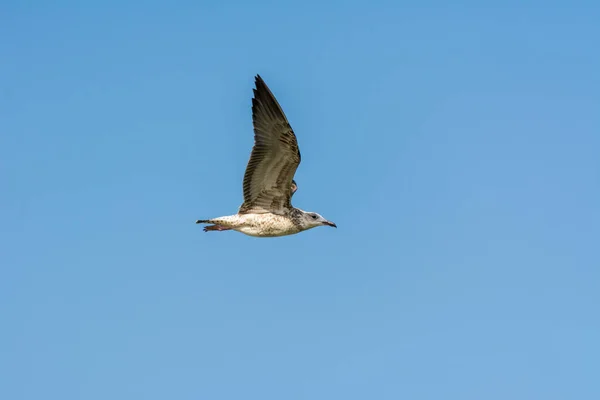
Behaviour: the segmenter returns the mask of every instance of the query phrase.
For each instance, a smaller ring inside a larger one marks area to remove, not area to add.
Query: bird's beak
[[[331,227],[337,228],[336,224],[332,222],[328,221],[324,221],[326,222],[323,222],[323,224]]]

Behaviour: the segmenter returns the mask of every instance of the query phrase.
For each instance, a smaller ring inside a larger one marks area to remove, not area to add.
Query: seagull
[[[253,237],[275,237],[291,235],[320,226],[328,226],[337,228],[336,224],[313,212],[307,212],[292,206],[291,199],[298,187],[293,178],[300,163],[301,157],[296,137],[282,109],[273,94],[260,76],[256,74],[254,94],[252,101],[252,115],[254,130],[254,145],[245,172],[243,182],[243,193],[244,201],[236,214],[205,220],[197,220],[196,224],[211,224],[203,228],[204,232],[234,230]]]

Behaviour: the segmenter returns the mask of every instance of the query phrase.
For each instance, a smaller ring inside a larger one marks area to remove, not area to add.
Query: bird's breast
[[[244,214],[244,223],[238,228],[236,230],[247,235],[261,237],[270,237],[283,236],[298,233],[300,230],[289,217],[268,213],[263,214]]]

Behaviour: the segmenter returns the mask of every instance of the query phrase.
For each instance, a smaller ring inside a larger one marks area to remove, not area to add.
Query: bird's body
[[[266,213],[258,214],[251,213],[247,214],[238,214],[216,218],[201,222],[213,224],[218,228],[212,229],[205,229],[208,230],[234,230],[250,236],[261,237],[273,237],[284,236],[299,233],[302,229],[301,223],[291,215],[279,215],[271,213]]]
[[[290,235],[319,226],[325,225],[335,227],[335,224],[312,212],[306,212],[291,205],[291,198],[298,188],[293,178],[301,158],[295,134],[277,101],[260,76],[257,75],[252,106],[255,142],[245,174],[243,183],[244,201],[237,214],[206,220],[197,220],[196,223],[213,224],[205,227],[203,231],[215,231],[234,230],[250,236],[263,237],[273,237]]]

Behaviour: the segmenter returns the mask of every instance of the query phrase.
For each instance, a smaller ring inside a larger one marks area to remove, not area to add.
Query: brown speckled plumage
[[[291,199],[298,187],[293,179],[301,160],[300,153],[296,137],[281,107],[261,77],[256,75],[254,94],[252,101],[252,115],[254,130],[254,144],[244,176],[243,186],[244,201],[238,210],[238,214],[206,220],[198,220],[197,223],[214,224],[205,228],[205,231],[219,231],[232,229],[251,236],[268,237],[289,235],[321,225],[336,226],[316,213],[308,213],[291,206]]]
[[[253,213],[274,212],[283,214],[286,209],[291,209],[292,183],[295,172],[301,161],[301,157],[296,137],[283,111],[274,96],[260,76],[257,76],[252,103],[252,114],[255,143],[245,173],[243,183],[244,202],[238,213]]]

